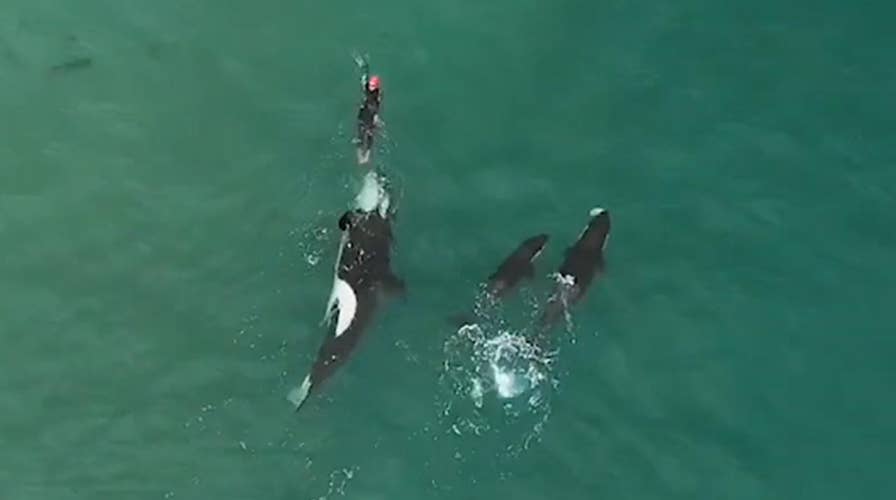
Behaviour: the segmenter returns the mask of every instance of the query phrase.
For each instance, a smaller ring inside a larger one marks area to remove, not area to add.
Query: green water
[[[0,496],[3,500],[131,499],[466,499],[886,499],[894,497],[893,322],[896,167],[893,91],[896,81],[892,8],[882,2],[859,3],[560,2],[182,2],[6,0],[0,14]],[[548,275],[598,204],[613,214],[607,273],[574,311],[572,332],[557,331],[556,386],[542,404],[512,419],[490,392],[479,409],[445,380],[445,361],[462,359],[444,315],[469,307],[477,284],[520,239],[541,231],[552,234],[536,280],[507,305],[517,321],[548,288]],[[298,415],[291,412],[284,395],[307,371],[318,347],[336,250],[335,222],[359,186],[350,143],[359,84],[350,53],[365,51],[384,80],[387,135],[375,157],[397,186],[396,269],[408,282],[408,299],[390,304],[349,364]],[[90,68],[49,75],[50,66],[84,54],[94,59]]]

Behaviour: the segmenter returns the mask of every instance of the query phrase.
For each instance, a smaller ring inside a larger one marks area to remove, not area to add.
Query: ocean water
[[[187,2],[5,0],[0,18],[0,499],[546,499],[888,499],[894,496],[894,353],[896,140],[893,8],[878,2],[559,2]],[[338,243],[336,222],[362,184],[350,142],[359,92],[352,51],[365,52],[384,81],[386,133],[373,157],[394,188],[396,272],[407,281],[408,296],[389,303],[348,364],[297,414],[285,395],[307,373],[324,334],[321,324]],[[596,205],[610,210],[613,221],[606,272],[553,335],[557,348],[546,367],[520,338],[552,283],[550,277]],[[482,328],[458,330],[444,319],[477,304],[477,286],[522,239],[544,231],[552,236],[533,280],[502,305],[481,305]],[[65,71],[53,66],[86,57],[93,63]]]

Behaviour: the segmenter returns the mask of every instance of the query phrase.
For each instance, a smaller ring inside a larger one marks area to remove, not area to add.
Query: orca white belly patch
[[[345,332],[351,324],[355,316],[357,308],[357,298],[355,293],[351,286],[343,280],[337,278],[335,279],[328,306],[328,316],[332,315],[333,307],[337,308],[338,312],[336,323],[335,336],[339,336]]]

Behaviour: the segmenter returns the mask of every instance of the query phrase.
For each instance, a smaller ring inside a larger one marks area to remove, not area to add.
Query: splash
[[[362,185],[355,199],[355,204],[358,209],[365,212],[371,212],[378,209],[381,216],[385,217],[390,203],[390,199],[384,184],[384,179],[373,171],[369,171],[363,179]]]
[[[331,472],[329,477],[328,490],[326,494],[318,498],[318,500],[328,500],[338,496],[346,496],[346,488],[350,481],[352,480],[359,469],[356,465],[349,468],[338,469]]]
[[[571,343],[575,343],[575,337],[573,334],[575,326],[573,320],[569,300],[569,295],[575,285],[575,279],[571,276],[558,273],[552,273],[547,276],[556,282],[556,291],[554,299],[559,301],[561,304],[565,327],[565,332]]]
[[[532,441],[538,438],[550,413],[550,395],[557,384],[550,374],[551,359],[530,342],[526,336],[510,327],[497,312],[499,305],[480,296],[475,308],[478,323],[463,326],[446,341],[444,347],[445,359],[440,379],[443,390],[447,393],[440,403],[440,417],[448,433],[462,439],[467,438],[492,441],[494,445],[487,445],[461,442],[461,451],[468,456],[474,448],[493,449],[512,457],[527,449]]]
[[[463,326],[448,343],[448,351],[460,354],[460,358],[454,360],[454,371],[461,381],[466,378],[470,386],[469,394],[474,404],[481,409],[488,401],[502,407],[507,415],[518,416],[528,411],[539,411],[538,404],[544,397],[543,393],[550,388],[550,358],[545,356],[521,334],[499,329],[495,335],[489,335],[488,326],[478,324]],[[458,344],[467,344],[468,358],[463,359],[465,349]]]
[[[484,341],[484,354],[489,357],[488,361],[491,372],[491,384],[499,399],[513,399],[537,387],[546,378],[546,374],[536,365],[538,359],[534,349],[524,337],[511,334],[507,331],[502,331],[495,337]]]
[[[305,269],[307,274],[319,265],[328,253],[332,252],[332,241],[338,237],[336,226],[337,215],[320,211],[317,214],[317,220],[290,232],[290,236],[293,240]],[[291,266],[296,262],[290,258]]]

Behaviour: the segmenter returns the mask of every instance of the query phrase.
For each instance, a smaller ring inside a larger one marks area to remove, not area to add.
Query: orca
[[[309,396],[313,393],[343,365],[355,349],[364,333],[370,328],[376,312],[387,295],[399,295],[404,293],[406,283],[392,271],[391,254],[394,239],[392,229],[392,215],[389,211],[389,198],[375,173],[370,172],[365,180],[365,186],[358,198],[358,206],[344,213],[337,224],[342,232],[335,270],[332,290],[327,305],[324,321],[329,331],[319,349],[311,370],[300,385],[291,390],[287,398],[298,411]]]
[[[543,251],[549,239],[548,234],[539,234],[528,238],[518,245],[516,249],[502,261],[498,267],[487,279],[485,283],[485,290],[491,300],[502,299],[515,290],[523,280],[532,279],[535,273],[534,263]],[[467,315],[455,315],[452,319],[457,326],[471,325],[476,322]]]
[[[549,238],[548,234],[540,234],[526,239],[500,264],[497,270],[487,278],[487,290],[496,297],[502,298],[515,289],[523,279],[530,279],[534,277],[535,268],[533,263],[539,257],[547,243]]]
[[[542,331],[550,329],[569,307],[580,301],[585,295],[596,277],[605,271],[605,262],[604,253],[611,229],[610,213],[605,208],[594,208],[589,213],[590,219],[574,244],[566,249],[565,258],[555,274],[556,284],[549,298],[539,321]]]

